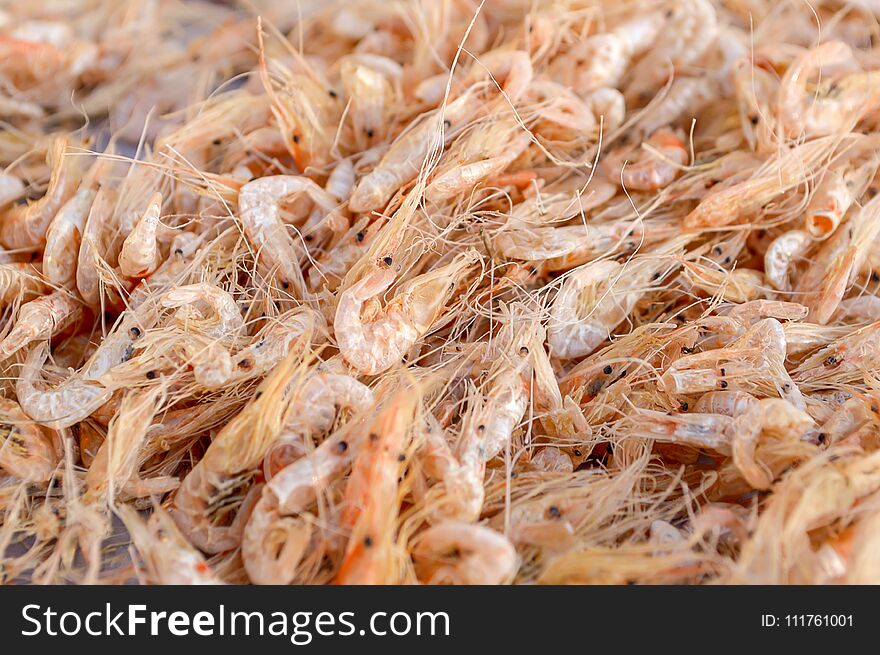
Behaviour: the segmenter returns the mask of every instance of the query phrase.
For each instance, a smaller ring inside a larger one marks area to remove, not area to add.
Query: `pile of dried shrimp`
[[[0,14],[0,354],[4,371],[0,404],[0,580],[37,582],[258,583],[880,583],[880,64],[878,2],[741,0],[383,0],[222,3],[67,0],[5,4]]]

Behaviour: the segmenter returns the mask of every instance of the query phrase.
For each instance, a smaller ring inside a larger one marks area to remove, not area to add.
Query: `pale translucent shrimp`
[[[257,584],[288,584],[293,581],[297,565],[302,557],[311,537],[311,524],[295,516],[304,512],[315,500],[322,487],[342,474],[351,463],[355,444],[344,432],[329,438],[314,450],[293,462],[275,475],[265,486],[244,529],[241,542],[242,558],[250,580]]]
[[[798,303],[773,300],[754,300],[748,302],[721,307],[718,312],[720,316],[732,318],[746,329],[758,321],[768,318],[773,318],[780,321],[798,321],[806,318],[809,312],[808,308]]]
[[[252,343],[235,354],[232,359],[232,374],[229,381],[257,378],[264,375],[286,357],[295,341],[301,338],[306,339],[325,328],[323,317],[316,311],[303,307],[292,311],[271,321],[256,334]]]
[[[615,181],[619,180],[624,188],[639,191],[654,191],[668,186],[681,172],[683,166],[688,162],[689,153],[681,137],[670,129],[659,129],[642,146],[647,152],[639,157],[637,161],[624,167],[619,175],[610,176]]]
[[[819,45],[804,54],[790,66],[781,80],[777,102],[781,124],[789,136],[820,136],[834,133],[844,128],[846,124],[870,109],[871,86],[876,86],[876,80],[871,84],[863,73],[854,73],[831,81],[823,80],[815,91],[808,88],[814,76],[825,71],[836,70],[852,71],[857,65],[852,49],[844,42],[831,40]]]
[[[805,221],[808,232],[816,239],[826,238],[834,232],[855,200],[860,196],[864,186],[869,180],[871,176],[864,174],[859,180],[848,166],[845,171],[835,168],[828,171],[816,189],[807,208]]]
[[[762,210],[767,203],[795,187],[804,183],[806,170],[819,163],[820,159],[827,155],[832,143],[827,137],[809,141],[791,148],[782,149],[769,158],[746,179],[707,194],[696,207],[683,220],[684,229],[694,229],[726,225],[735,221],[742,216],[750,216]]]
[[[279,203],[293,193],[323,194],[323,190],[309,178],[298,176],[280,175],[260,178],[246,184],[239,193],[240,218],[245,231],[265,269],[269,272],[278,271],[281,286],[285,289],[292,287],[291,293],[300,298],[305,297],[306,291],[305,282],[298,262],[300,251],[281,219]]]
[[[676,77],[668,91],[657,103],[652,103],[639,118],[637,125],[643,133],[650,134],[663,127],[675,123],[682,117],[691,116],[695,117],[719,96],[721,90],[719,81],[714,76],[701,76],[697,77]]]
[[[211,338],[228,338],[237,334],[243,327],[243,319],[239,308],[234,298],[226,291],[214,285],[206,283],[200,283],[178,287],[167,292],[160,299],[161,306],[165,308],[177,308],[174,317],[177,324],[184,329]]]
[[[810,320],[820,323],[826,323],[836,310],[855,274],[867,257],[875,240],[880,234],[880,196],[876,196],[868,202],[837,231],[834,236],[825,243],[812,259],[811,265],[800,278],[795,290],[802,295],[799,299],[802,303],[810,308]]]
[[[325,185],[325,191],[331,196],[341,203],[347,201],[350,197],[355,184],[355,173],[354,166],[351,159],[343,159],[339,161],[330,174]]]
[[[379,222],[369,225],[369,217],[361,217],[324,252],[319,257],[309,272],[309,285],[312,290],[317,290],[323,286],[333,292],[339,285],[353,265],[363,256],[380,226]]]
[[[806,359],[794,370],[793,377],[798,380],[806,382],[832,378],[839,378],[854,374],[860,378],[866,371],[877,366],[880,349],[880,321],[858,329],[844,337],[834,340],[831,344],[820,349]]]
[[[504,120],[498,121],[493,120],[482,124],[470,130],[452,145],[444,157],[425,191],[425,198],[432,202],[441,202],[461,193],[469,193],[479,183],[489,177],[500,174],[524,152],[532,142],[532,137],[527,133],[518,131],[517,122]]]
[[[539,450],[536,455],[532,458],[530,463],[539,470],[550,472],[560,472],[569,473],[574,470],[574,466],[570,456],[557,447],[547,446]]]
[[[7,303],[19,299],[26,302],[39,295],[45,290],[45,285],[40,274],[40,270],[31,263],[0,263],[0,301]]]
[[[143,214],[124,241],[118,259],[120,271],[125,275],[131,277],[143,277],[155,271],[161,262],[161,256],[157,239],[162,203],[162,194],[157,192],[151,197]]]
[[[723,414],[699,413],[668,414],[660,411],[639,409],[626,419],[628,426],[627,434],[636,437],[653,439],[659,441],[679,444],[696,448],[707,448],[723,454],[730,454],[731,448],[728,431],[733,422],[732,418]]]
[[[647,292],[651,283],[660,279],[665,272],[676,265],[668,263],[662,253],[677,249],[684,240],[674,239],[660,247],[655,255],[630,261],[626,266],[611,260],[596,261],[577,269],[567,276],[551,306],[548,336],[552,354],[557,357],[569,359],[589,354],[595,350],[628,315],[642,296]]]
[[[514,546],[504,535],[484,526],[455,521],[447,521],[428,528],[418,536],[418,540],[412,551],[419,579],[426,584],[468,584],[497,585],[510,582],[517,568],[517,555]]]
[[[405,461],[416,407],[420,399],[418,389],[410,389],[392,397],[369,428],[368,435],[362,443],[347,484],[340,519],[342,527],[351,529],[346,550],[335,581],[339,584],[387,584],[396,582],[394,561],[396,540],[394,530],[399,510],[399,476]]]
[[[853,322],[874,322],[880,320],[880,298],[868,295],[844,299],[840,303],[837,310],[832,318],[834,321]]]
[[[467,87],[482,81],[487,78],[491,78],[493,87],[496,83],[511,102],[516,103],[528,89],[534,74],[530,56],[527,52],[520,50],[513,51],[497,49],[481,54],[473,64],[468,75],[463,82]]]
[[[621,24],[609,32],[591,36],[581,43],[574,46],[569,52],[559,55],[554,61],[551,68],[560,78],[563,83],[570,85],[579,93],[585,93],[601,87],[616,87],[623,77],[633,57],[647,51],[654,42],[663,24],[662,13],[650,12]],[[573,69],[565,70],[572,65]]]
[[[711,391],[702,395],[694,406],[693,411],[699,413],[719,414],[731,417],[735,417],[743,413],[758,401],[756,397],[746,392],[739,390],[729,391]]]
[[[25,190],[25,186],[19,177],[6,173],[0,172],[0,208],[16,200],[24,194]]]
[[[99,384],[81,378],[75,375],[69,378],[52,390],[39,389],[41,369],[49,354],[48,344],[42,343],[34,348],[29,354],[23,365],[15,387],[18,400],[25,413],[35,421],[50,428],[59,429],[73,425],[81,421],[110,399],[113,391]]]
[[[591,132],[596,128],[598,121],[590,106],[571,90],[559,83],[544,79],[534,80],[529,87],[528,96],[539,105],[535,111],[536,116],[542,121],[564,129],[566,134],[572,134],[577,135]],[[535,130],[542,134],[546,134],[546,130],[539,127]]]
[[[39,340],[47,340],[61,332],[74,323],[82,316],[82,304],[66,290],[58,290],[49,295],[40,297],[22,305],[12,328],[0,344],[0,355],[8,357],[33,342]]]
[[[84,301],[91,306],[95,307],[100,304],[101,280],[98,264],[101,254],[101,236],[113,212],[117,198],[116,192],[108,186],[102,186],[98,191],[89,211],[82,235],[77,257],[76,270],[76,287]]]
[[[470,95],[465,94],[427,116],[420,122],[397,137],[374,169],[358,181],[349,200],[349,208],[355,212],[366,212],[383,207],[394,194],[418,175],[430,150],[434,147],[439,147],[443,142],[443,126],[445,121],[451,127],[465,120],[475,112],[474,101]]]
[[[816,425],[810,416],[784,400],[768,398],[756,402],[734,419],[731,429],[733,460],[747,482],[756,489],[769,489],[773,481],[773,476],[767,467],[757,460],[755,453],[760,438],[770,437],[792,441],[802,437]]]
[[[631,75],[632,80],[625,91],[628,98],[635,98],[645,93],[651,93],[669,77],[670,65],[675,69],[694,63],[715,43],[718,35],[718,19],[715,8],[709,0],[683,0],[673,4],[671,9],[667,13],[665,22],[660,26],[658,36],[645,55],[633,68]]]
[[[366,322],[361,315],[365,302],[389,289],[395,280],[397,274],[390,268],[378,268],[341,293],[339,298],[334,323],[334,330],[338,346],[344,358],[361,373],[372,375],[385,371],[401,359],[414,343],[426,333],[441,315],[459,279],[478,261],[479,257],[473,250],[459,256],[449,264],[419,276],[403,285],[397,295],[382,308],[378,317]]]
[[[217,553],[236,548],[240,543],[243,530],[254,504],[258,499],[259,488],[251,486],[266,452],[276,438],[281,426],[282,396],[291,379],[293,365],[292,356],[288,356],[265,380],[251,402],[220,430],[200,460],[183,480],[174,497],[171,512],[175,522],[190,542],[204,552]]]
[[[47,160],[52,170],[49,185],[43,197],[30,205],[14,207],[3,216],[0,232],[0,240],[6,248],[21,249],[36,247],[44,243],[47,228],[57,212],[73,193],[76,182],[76,174],[73,169],[72,158],[64,157],[68,144],[66,137],[59,137],[54,140],[47,155]]]
[[[339,412],[345,410],[357,414],[365,412],[372,406],[374,395],[371,389],[351,376],[340,373],[335,373],[331,371],[317,371],[303,383],[295,401],[288,410],[288,416],[283,426],[279,441],[270,448],[264,460],[264,473],[267,480],[271,480],[274,475],[293,461],[304,452],[308,438],[319,435],[331,429]]]
[[[133,544],[143,559],[151,576],[156,583],[164,585],[191,585],[222,584],[211,571],[203,556],[189,544],[165,510],[156,506],[146,523],[132,507],[125,505],[116,505],[115,511],[124,524]]]
[[[813,244],[813,240],[807,232],[799,230],[791,230],[775,238],[765,252],[764,259],[764,269],[766,281],[779,291],[790,291],[791,287],[790,273],[797,261],[805,256]]]
[[[685,262],[682,278],[695,288],[715,296],[720,296],[723,300],[736,303],[742,303],[749,302],[766,295],[766,287],[762,273],[753,269],[739,268],[729,271],[719,268],[707,266],[694,262]]]
[[[86,187],[78,190],[58,211],[48,228],[46,235],[46,243],[43,254],[43,268],[46,278],[56,285],[68,287],[74,284],[76,277],[77,260],[80,248],[80,239],[85,227],[88,216],[97,194],[96,190]]]
[[[0,398],[0,468],[18,479],[29,482],[44,482],[53,476],[60,461],[60,457],[47,430],[33,422],[14,401]]]
[[[624,240],[634,228],[631,223],[612,223],[576,225],[557,227],[536,227],[509,220],[505,230],[497,235],[493,240],[498,252],[505,257],[530,261],[543,261],[558,258],[566,258],[565,265],[571,262],[577,257],[587,259],[591,253],[597,255],[607,252]]]
[[[340,69],[340,77],[349,103],[347,116],[354,133],[353,143],[358,150],[366,150],[374,144],[384,142],[390,123],[390,110],[396,100],[393,85],[403,75],[399,64],[384,57],[373,55],[356,54],[343,57]],[[375,60],[379,60],[380,66],[375,65]]]

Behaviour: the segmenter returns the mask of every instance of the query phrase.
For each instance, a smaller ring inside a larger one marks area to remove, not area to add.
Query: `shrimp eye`
[[[613,371],[613,367],[610,365],[606,365],[603,369],[603,373],[607,375],[611,374]]]
[[[384,263],[389,266],[392,265],[393,261],[392,257],[388,256],[386,256],[383,260]]]
[[[559,508],[555,505],[549,507],[547,511],[548,516],[552,518],[560,518],[562,514]]]
[[[248,359],[243,359],[238,364],[239,368],[246,369],[250,369],[252,366],[252,362]]]
[[[398,460],[399,462],[403,462],[406,460],[406,456],[404,453],[400,453],[398,456]]]
[[[368,138],[373,138],[374,134],[374,130],[371,128],[367,128],[365,131],[366,134]]]
[[[373,539],[369,536],[368,536],[364,538],[363,542],[365,547],[372,547],[373,543]]]
[[[362,242],[364,240],[365,236],[363,232],[361,231],[357,233],[356,238],[358,242]]]
[[[689,404],[686,402],[682,402],[680,405],[680,411],[685,412],[687,412],[689,407]]]
[[[482,425],[478,425],[477,430],[482,433],[483,432],[485,431],[485,425],[481,424]]]
[[[141,335],[141,331],[137,326],[130,328],[130,332],[133,337],[138,337]]]
[[[346,451],[348,449],[348,445],[346,441],[341,441],[337,444],[337,448],[338,452],[342,453]]]
[[[379,437],[378,436],[376,433],[370,433],[369,435],[369,439],[372,443],[373,442],[377,441]]]
[[[582,452],[578,449],[573,449],[573,453],[576,457],[580,457],[582,454]]]
[[[519,349],[519,353],[521,356],[525,356],[529,355],[529,351],[528,347],[524,346],[523,346]]]
[[[263,394],[263,392],[261,391],[257,391],[254,396],[254,399],[259,399]]]
[[[824,444],[825,443],[827,438],[827,434],[823,432],[821,432],[817,435],[817,439],[820,444]]]
[[[451,120],[447,119],[446,118],[443,122],[445,127],[448,128],[450,128],[452,124]]]
[[[307,235],[303,238],[306,242],[310,242],[314,239],[313,235]]]
[[[300,139],[300,137],[298,134],[294,134],[292,137],[293,142],[295,143],[299,143]]]
[[[146,373],[146,378],[151,380],[156,378],[157,376],[156,372],[151,370]]]
[[[286,289],[285,290],[289,288],[290,285],[288,281],[284,280],[281,283],[282,288]]]
[[[722,380],[719,385],[721,389],[726,389],[728,386],[728,382]]]
[[[328,95],[333,98],[337,98],[338,97],[338,93],[334,90],[332,90],[332,89],[328,91]]]
[[[759,117],[758,116],[753,114],[748,117],[749,122],[753,125],[757,125],[759,121]]]
[[[221,143],[222,142],[220,138],[216,138],[212,140],[212,145],[217,146],[219,146]]]
[[[183,250],[180,248],[178,248],[174,250],[174,254],[179,256],[183,255]]]

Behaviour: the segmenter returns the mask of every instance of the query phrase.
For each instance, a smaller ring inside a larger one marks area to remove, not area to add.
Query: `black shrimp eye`
[[[452,124],[451,120],[447,119],[446,118],[443,122],[445,127],[448,128],[450,128]]]
[[[346,441],[341,441],[337,444],[336,448],[337,448],[338,452],[342,453],[346,451],[348,449],[348,445]]]
[[[134,337],[139,337],[141,334],[141,330],[137,327],[132,327],[130,330],[131,335]]]
[[[146,373],[146,378],[150,380],[152,380],[156,378],[157,377],[157,373],[156,372],[151,370]]]
[[[527,346],[522,346],[519,350],[519,354],[522,356],[526,356],[529,354],[529,350]]]
[[[373,543],[373,539],[369,536],[368,536],[364,538],[363,542],[365,547],[372,547]]]
[[[337,98],[338,97],[338,93],[334,90],[332,90],[332,89],[328,91],[329,96],[333,98]]]
[[[374,130],[371,128],[367,128],[365,131],[366,134],[368,138],[373,138],[374,134]]]
[[[174,254],[179,256],[182,255],[183,255],[183,250],[180,248],[178,248],[174,250]]]
[[[614,368],[610,365],[606,365],[603,369],[603,373],[607,375],[612,373]]]
[[[573,449],[573,453],[576,457],[580,457],[582,454],[581,450],[579,449]]]
[[[548,515],[552,518],[560,518],[562,514],[559,508],[555,505],[549,507],[547,511]]]
[[[485,431],[485,425],[482,424],[477,426],[477,431],[482,433],[483,432]]]
[[[289,288],[290,285],[288,281],[284,280],[281,283],[282,288],[286,289],[285,290]]]
[[[758,124],[759,120],[758,116],[753,114],[748,117],[749,122],[753,125],[753,126]]]
[[[300,137],[298,134],[294,134],[292,138],[294,143],[299,143],[300,139]]]
[[[363,232],[361,231],[356,234],[356,238],[358,242],[362,242],[364,240],[365,236]]]
[[[392,265],[393,261],[392,257],[388,256],[385,256],[383,260],[384,263],[389,266]]]
[[[313,235],[307,235],[303,238],[306,242],[310,242],[313,241]]]

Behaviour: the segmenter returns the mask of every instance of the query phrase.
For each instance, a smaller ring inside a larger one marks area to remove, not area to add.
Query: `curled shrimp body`
[[[202,585],[221,584],[206,562],[202,554],[189,544],[165,510],[157,507],[146,522],[129,506],[122,505],[115,508],[125,526],[135,547],[142,558],[150,574],[156,583],[164,585]]]
[[[791,230],[774,239],[765,252],[764,259],[764,270],[766,280],[776,289],[780,291],[791,291],[790,273],[797,260],[805,256],[813,244],[813,240],[809,233],[799,230]]]
[[[731,427],[733,460],[748,483],[757,489],[770,489],[773,477],[768,468],[755,458],[755,451],[761,436],[793,440],[801,438],[815,423],[809,415],[783,400],[768,398],[756,402],[734,419]]]
[[[470,584],[497,585],[511,581],[517,565],[517,555],[513,544],[503,535],[485,526],[453,521],[446,521],[429,528],[419,535],[413,554],[419,579],[426,584]]]
[[[341,293],[337,306],[334,327],[338,348],[347,362],[366,375],[374,375],[388,369],[404,355],[414,343],[426,333],[441,315],[457,281],[480,257],[471,250],[445,266],[419,276],[402,286],[397,295],[382,309],[379,317],[366,323],[361,315],[364,303],[387,290],[395,282],[396,274],[391,268],[378,268]]]
[[[80,246],[80,239],[97,192],[90,188],[80,188],[59,210],[48,227],[43,257],[44,274],[49,281],[60,286],[71,286],[75,283],[77,262]]]
[[[205,283],[200,283],[176,288],[165,293],[161,299],[161,305],[166,308],[176,308],[175,321],[184,329],[211,338],[227,338],[241,330],[244,325],[240,310],[234,298],[227,292],[217,286]]]
[[[702,413],[691,413],[671,415],[656,410],[640,410],[627,419],[630,425],[628,433],[634,436],[654,439],[658,441],[680,444],[696,448],[707,448],[723,454],[730,454],[730,441],[727,432],[734,420],[722,414]]]
[[[55,473],[60,457],[47,430],[36,424],[24,413],[16,402],[0,398],[0,467],[11,475],[21,480],[31,482],[42,482],[51,478]]]
[[[653,44],[663,23],[662,16],[657,13],[647,13],[622,24],[609,32],[588,37],[585,41],[572,48],[570,52],[557,58],[554,64],[563,82],[572,86],[577,92],[582,93],[606,86],[616,87],[625,73],[633,57],[645,51]],[[585,62],[583,66],[577,66],[572,70],[566,70],[572,60],[579,62]]]
[[[869,93],[870,84],[865,84],[865,74],[857,72],[847,75],[842,79],[833,79],[830,83],[823,80],[815,90],[809,88],[813,75],[835,68],[852,71],[857,65],[852,48],[840,41],[832,40],[821,44],[805,53],[789,67],[780,84],[778,96],[778,111],[783,128],[791,137],[800,135],[817,136],[831,134],[841,129],[845,124],[869,110],[872,104]],[[864,86],[865,90],[860,92],[859,86]]]
[[[45,342],[34,348],[28,355],[16,384],[16,395],[24,412],[35,421],[50,428],[59,429],[73,425],[84,419],[110,399],[113,391],[99,384],[87,380],[75,375],[51,390],[38,389],[41,369],[49,354],[49,348]]]
[[[268,480],[304,452],[307,437],[316,436],[331,429],[338,414],[342,409],[356,414],[367,411],[374,401],[374,395],[371,389],[351,376],[330,371],[319,371],[312,375],[303,384],[296,401],[288,411],[288,417],[284,424],[279,441],[270,448],[264,461],[264,473]]]
[[[699,413],[719,414],[731,417],[735,417],[743,413],[759,400],[754,396],[741,390],[733,390],[731,391],[711,391],[702,395],[694,406],[693,411]]]
[[[431,148],[442,144],[444,140],[443,127],[445,120],[451,126],[463,121],[474,112],[472,98],[466,93],[433,113],[425,117],[422,121],[403,133],[393,142],[376,167],[357,182],[349,200],[349,208],[355,212],[366,212],[382,208],[394,194],[418,175]]]
[[[619,175],[619,179],[624,188],[639,191],[654,191],[668,186],[681,173],[681,167],[687,163],[689,156],[684,143],[679,135],[669,129],[660,129],[652,135],[645,143],[647,153],[636,162],[623,168]]]
[[[328,439],[310,453],[291,463],[279,472],[265,485],[244,529],[241,542],[242,558],[251,581],[257,584],[287,584],[293,581],[297,567],[311,536],[311,525],[297,516],[307,510],[323,487],[344,472],[351,462],[355,446],[360,442],[342,435],[337,435]]]
[[[132,277],[143,277],[155,271],[161,261],[157,236],[162,203],[162,194],[156,193],[150,199],[146,210],[124,241],[118,259],[120,269],[123,274]]]
[[[0,263],[0,301],[7,303],[17,300],[26,302],[41,294],[45,288],[39,269],[29,263],[11,263]]]
[[[272,274],[276,271],[281,285],[286,289],[292,287],[291,292],[301,298],[306,294],[305,282],[299,264],[299,249],[281,219],[279,204],[282,200],[295,193],[308,193],[323,194],[323,190],[308,178],[297,176],[270,176],[257,179],[244,185],[239,194],[240,217],[245,231],[265,269]]]
[[[0,228],[0,241],[6,248],[19,249],[36,247],[44,243],[47,228],[55,215],[72,194],[76,182],[70,159],[64,158],[67,145],[67,138],[57,138],[52,145],[46,158],[52,167],[52,175],[46,192],[42,198],[30,205],[14,207],[4,216]]]
[[[82,316],[82,307],[80,302],[65,290],[58,290],[49,295],[38,298],[23,305],[20,309],[14,325],[0,345],[0,355],[6,358],[34,341],[49,339],[71,325]]]

